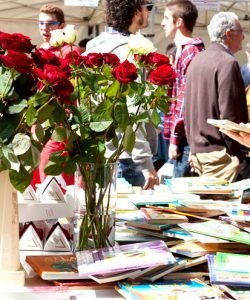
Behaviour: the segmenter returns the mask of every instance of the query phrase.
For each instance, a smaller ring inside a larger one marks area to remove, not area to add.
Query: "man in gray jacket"
[[[83,55],[93,52],[99,53],[103,53],[107,52],[116,54],[120,59],[122,61],[128,58],[129,53],[128,42],[129,36],[148,26],[148,20],[149,14],[153,6],[153,4],[144,0],[106,0],[106,14],[107,26],[104,32],[92,40],[87,44],[86,51]],[[147,133],[147,138],[140,128],[136,132],[136,139],[135,146],[132,153],[125,152],[121,155],[119,160],[118,177],[123,177],[134,186],[141,186],[145,189],[152,189],[155,185],[159,184],[159,179],[153,164],[153,149],[151,149],[152,144],[156,144],[157,135],[155,129],[147,130],[149,126],[145,126]],[[113,145],[109,144],[107,147],[108,151],[112,152]]]
[[[208,28],[208,32],[212,43],[207,49],[196,56],[191,63],[188,70],[185,91],[184,120],[187,139],[190,146],[194,168],[198,171],[199,175],[215,177],[232,181],[236,179],[240,169],[240,163],[243,159],[244,155],[239,144],[221,133],[219,129],[207,123],[207,119],[227,119],[238,123],[242,122],[246,123],[248,118],[244,85],[241,75],[239,66],[234,56],[235,53],[241,50],[244,37],[243,31],[239,21],[237,15],[231,12],[221,12],[213,16]]]

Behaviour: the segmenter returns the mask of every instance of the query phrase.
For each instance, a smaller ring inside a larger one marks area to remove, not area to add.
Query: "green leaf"
[[[93,117],[92,121],[104,121],[111,120],[112,108],[112,104],[109,99],[104,99],[104,101],[103,101],[97,106],[93,115]]]
[[[61,165],[59,165],[55,163],[49,161],[44,169],[45,174],[49,175],[56,176],[60,175],[63,171]]]
[[[123,132],[127,129],[126,128],[129,123],[129,115],[126,103],[123,103],[119,102],[115,105],[114,112],[114,117],[116,121],[119,125]]]
[[[17,114],[23,111],[27,106],[27,102],[26,100],[22,100],[17,103],[9,106],[7,110],[8,113],[11,114]]]
[[[14,170],[18,172],[20,168],[20,163],[17,157],[14,153],[12,149],[10,147],[4,146],[2,147],[2,151],[4,158],[3,156],[3,161],[5,165],[6,166],[10,169]]]
[[[155,127],[158,127],[159,123],[160,125],[161,120],[160,116],[157,110],[155,109],[153,109],[151,119],[152,122]]]
[[[33,163],[34,168],[37,168],[39,166],[40,162],[40,149],[34,145],[32,143],[31,145],[31,151]]]
[[[106,96],[109,97],[116,97],[117,94],[119,90],[120,86],[120,84],[118,80],[115,81],[110,85],[106,92]]]
[[[28,125],[29,126],[33,125],[36,121],[37,120],[36,113],[37,111],[33,105],[30,105],[27,110],[26,115],[26,121]]]
[[[35,93],[33,96],[32,95],[29,99],[29,102],[33,102],[35,107],[38,106],[40,106],[48,102],[49,98],[51,97],[50,93],[40,92]]]
[[[90,127],[91,130],[95,132],[101,132],[106,130],[111,125],[113,121],[112,120],[110,121],[95,122],[91,122],[89,127]]]
[[[14,138],[12,143],[13,145],[13,150],[15,155],[21,155],[27,152],[29,149],[31,145],[31,141],[29,136],[21,133],[17,133]]]
[[[124,140],[123,145],[125,150],[129,152],[132,152],[133,149],[135,144],[135,132],[133,130],[131,125],[129,125],[126,129],[124,137]]]
[[[26,191],[25,190],[29,185],[32,179],[32,172],[31,174],[27,172],[25,168],[22,165],[20,169],[18,172],[17,172],[13,170],[10,170],[9,173],[10,180],[12,184],[18,191],[22,192]]]
[[[53,137],[51,138],[57,142],[61,142],[65,140],[67,135],[66,133],[66,129],[62,127],[57,127],[53,132],[52,136]]]
[[[41,124],[42,123],[49,119],[52,113],[55,109],[55,107],[51,105],[46,105],[40,109],[38,113],[38,120]]]
[[[12,87],[13,81],[13,79],[11,79],[12,75],[11,74],[12,71],[6,70],[5,68],[1,67],[0,68],[0,73],[1,71],[0,80],[0,94],[3,100],[6,96],[7,96]]]
[[[4,115],[4,116],[0,118],[0,141],[5,141],[5,140],[10,138],[14,133],[16,129],[16,128],[19,124],[20,118],[18,115]]]
[[[39,142],[42,142],[44,138],[44,130],[41,124],[39,123],[37,123],[35,127],[35,134]]]

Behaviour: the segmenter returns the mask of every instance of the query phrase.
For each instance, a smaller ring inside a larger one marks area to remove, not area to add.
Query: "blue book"
[[[125,282],[118,282],[116,289],[125,299],[130,300],[140,300],[144,299],[151,300],[158,300],[173,299],[178,299],[178,295],[182,299],[193,299],[191,298],[200,299],[218,299],[218,291],[205,283],[197,279],[190,279],[188,280],[172,280],[162,281],[154,283],[148,283],[144,282],[136,284]]]

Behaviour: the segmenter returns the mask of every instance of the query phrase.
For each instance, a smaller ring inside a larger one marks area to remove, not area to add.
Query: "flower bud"
[[[64,38],[63,31],[61,29],[57,29],[52,31],[51,32],[51,37],[49,42],[52,47],[59,47],[63,45],[64,43]]]
[[[151,52],[155,52],[157,50],[154,46],[152,42],[146,38],[141,34],[139,33],[134,34],[136,35],[132,34],[130,35],[128,43],[128,46],[133,53],[136,54],[147,54]]]
[[[64,39],[65,42],[72,45],[73,44],[75,43],[77,36],[77,32],[74,28],[74,25],[65,25],[67,26],[63,29]]]

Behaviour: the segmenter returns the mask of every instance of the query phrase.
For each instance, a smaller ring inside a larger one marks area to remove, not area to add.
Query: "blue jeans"
[[[133,186],[143,186],[145,182],[145,179],[141,170],[141,166],[135,163],[134,163],[132,159],[120,159],[118,164],[117,177],[120,178],[124,178]]]
[[[186,143],[182,144],[184,145],[180,145],[180,149],[178,150],[182,153],[181,154],[176,160],[169,160],[170,163],[174,164],[173,178],[178,177],[188,177],[193,176],[193,173],[191,173],[190,166],[188,161],[190,149],[189,145]]]

